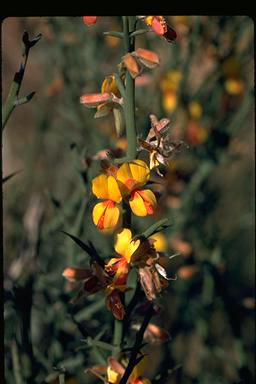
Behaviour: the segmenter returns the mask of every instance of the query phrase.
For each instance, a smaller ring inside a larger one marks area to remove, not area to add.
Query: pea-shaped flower
[[[95,196],[100,199],[104,199],[104,201],[96,204],[93,209],[92,215],[94,224],[96,225],[99,230],[112,230],[118,225],[120,217],[120,208],[117,203],[121,203],[122,197],[116,178],[112,175],[101,174],[93,179],[92,184],[92,191]]]
[[[137,159],[131,162],[128,162],[121,165],[116,174],[116,178],[123,197],[127,199],[129,203],[131,209],[134,214],[138,216],[145,216],[153,214],[155,210],[157,203],[156,198],[153,192],[149,189],[142,189],[142,187],[146,185],[150,177],[150,170],[145,162]]]

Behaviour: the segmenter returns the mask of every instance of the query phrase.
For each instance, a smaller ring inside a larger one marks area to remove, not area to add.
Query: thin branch
[[[123,376],[121,379],[119,384],[123,384],[127,383],[127,381],[134,368],[138,363],[138,359],[137,356],[141,348],[142,343],[143,339],[144,333],[151,319],[155,312],[153,307],[153,303],[152,303],[147,311],[142,324],[139,330],[136,335],[136,338],[127,367]]]
[[[41,39],[42,35],[38,34],[33,40],[29,40],[28,32],[24,31],[22,39],[23,46],[22,57],[22,61],[20,65],[19,71],[15,73],[6,101],[2,110],[2,130],[3,130],[11,114],[16,106],[23,104],[31,100],[35,93],[34,91],[25,97],[19,100],[18,97],[21,86],[23,79],[27,63],[29,52],[32,47]]]

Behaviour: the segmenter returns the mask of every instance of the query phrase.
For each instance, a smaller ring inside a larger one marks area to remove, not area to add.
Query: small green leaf
[[[122,32],[114,31],[107,31],[102,33],[105,34],[103,35],[114,37],[123,39],[121,38],[123,38],[123,34]]]
[[[130,37],[132,37],[144,34],[148,32],[150,32],[150,30],[148,29],[139,29],[135,31],[133,31],[130,35]]]
[[[142,238],[147,238],[158,232],[159,232],[167,228],[172,225],[169,221],[169,219],[168,218],[164,218],[155,223],[153,223],[150,227],[140,234],[139,235],[135,235],[132,240],[134,241],[135,240]]]

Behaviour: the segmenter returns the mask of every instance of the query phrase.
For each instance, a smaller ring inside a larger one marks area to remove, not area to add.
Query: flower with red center
[[[130,268],[130,264],[133,256],[140,245],[140,240],[132,241],[132,234],[130,229],[125,228],[117,235],[114,248],[119,257],[111,258],[105,267],[105,269],[110,276],[113,276],[113,284],[117,285],[121,285],[125,284],[127,279]]]
[[[169,42],[172,42],[176,40],[177,35],[174,29],[169,26],[163,16],[147,16],[143,18],[143,21],[152,28],[152,29],[157,35],[162,36]]]
[[[96,204],[93,209],[92,215],[93,221],[99,230],[113,230],[118,225],[120,217],[120,209],[117,204],[121,202],[122,196],[117,182],[115,177],[111,174],[101,174],[93,179],[92,184],[92,191],[95,196],[100,199],[104,199],[105,201]]]
[[[123,197],[127,198],[131,209],[135,215],[140,216],[145,216],[153,214],[157,204],[156,198],[154,194],[151,190],[147,189],[141,189],[148,181],[150,177],[150,171],[147,165],[144,161],[140,160],[134,160],[134,161],[125,163],[121,165],[117,172],[116,177],[119,186]]]

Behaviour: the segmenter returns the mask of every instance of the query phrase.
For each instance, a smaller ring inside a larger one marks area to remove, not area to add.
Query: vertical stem
[[[128,143],[127,154],[127,158],[131,161],[136,158],[137,150],[137,137],[135,119],[135,81],[127,70],[126,75],[126,91],[124,103],[125,116],[126,130],[126,134]],[[129,33],[134,29],[136,19],[132,16],[123,16],[123,20],[124,48],[126,54],[134,50],[135,42],[135,38],[130,39]]]
[[[128,143],[127,154],[127,160],[130,161],[134,160],[136,158],[137,150],[137,138],[135,120],[135,83],[129,72],[127,70],[126,75],[126,84],[124,102],[124,106],[126,129],[126,134]],[[125,54],[133,51],[135,43],[135,38],[131,39],[129,33],[134,30],[135,27],[136,17],[132,16],[123,16],[123,30],[124,52]],[[114,357],[118,358],[121,348],[124,332],[123,321],[115,320],[114,338],[113,342],[115,347]],[[129,228],[131,225],[131,213],[124,202],[123,206],[124,212],[124,226]]]
[[[113,354],[113,355],[117,360],[121,351],[121,347],[123,336],[123,321],[122,321],[115,319],[115,323],[114,334],[113,343],[115,348]]]

